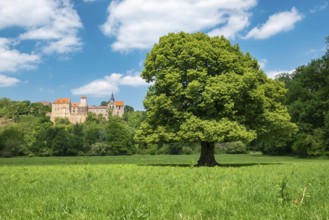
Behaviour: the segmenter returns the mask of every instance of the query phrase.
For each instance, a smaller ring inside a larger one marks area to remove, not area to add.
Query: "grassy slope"
[[[189,167],[198,159],[196,155],[188,156],[142,156],[120,157],[34,158],[0,158],[0,219],[102,219],[238,219],[329,219],[329,160],[304,160],[288,157],[269,157],[258,155],[219,155],[217,159],[222,163],[223,167],[213,168],[205,168]],[[304,199],[301,205],[295,205],[293,201],[300,199],[306,187]]]

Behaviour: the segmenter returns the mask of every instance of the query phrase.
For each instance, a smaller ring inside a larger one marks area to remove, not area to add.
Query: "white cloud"
[[[317,58],[323,55],[324,53],[325,55],[326,49],[325,45],[324,47],[317,49],[311,49],[305,54],[312,56],[313,60],[315,58]]]
[[[285,32],[290,30],[294,28],[294,26],[298,21],[302,20],[302,16],[297,10],[294,6],[290,11],[281,12],[271,15],[267,21],[262,25],[260,27],[256,27],[251,30],[245,37],[247,39],[251,38],[258,39],[266,39],[281,32]]]
[[[259,61],[258,59],[258,63],[261,69],[265,69],[264,68],[266,65],[268,61],[267,59],[260,59]]]
[[[0,88],[3,87],[10,87],[15,85],[21,82],[19,81],[21,80],[15,79],[17,78],[10,77],[3,75],[0,74]]]
[[[123,77],[122,76],[120,83],[122,85],[130,86],[134,87],[145,86],[149,85],[149,83],[148,85],[144,79],[143,79],[138,75],[128,75]]]
[[[77,51],[81,49],[82,44],[77,36],[67,36],[67,37],[59,39],[60,40],[50,42],[46,47],[44,47],[42,51],[46,54],[56,53],[63,54],[69,53]]]
[[[235,14],[233,13],[227,20],[227,25],[220,28],[217,28],[213,30],[210,32],[209,33],[210,36],[218,36],[223,35],[228,38],[234,38],[236,34],[237,33],[242,30],[248,26],[249,26],[249,21],[250,13],[248,13],[241,11],[243,12],[236,12]]]
[[[34,28],[43,25],[47,24],[50,20],[50,14],[53,14],[52,9],[56,8],[56,1],[40,0],[11,0],[9,1],[0,1],[0,29],[8,27],[13,27]]]
[[[158,41],[159,37],[167,34],[170,32],[177,32],[181,31],[190,32],[204,31],[209,30],[211,35],[224,35],[229,38],[234,38],[237,33],[249,25],[250,9],[257,5],[257,0],[202,0],[204,1],[190,0],[181,1],[173,0],[160,1],[152,0],[113,0],[108,7],[108,19],[101,27],[104,34],[108,36],[113,36],[117,39],[112,45],[113,50],[120,51],[128,51],[132,49],[146,49],[151,47]]]
[[[79,88],[73,89],[70,91],[75,95],[89,95],[93,96],[100,97],[108,95],[112,92],[115,93],[119,91],[118,87],[121,76],[121,74],[119,74],[113,73],[112,75],[106,76],[102,79],[98,79],[91,82]]]
[[[15,72],[20,70],[24,70],[34,68],[36,64],[40,62],[40,58],[38,55],[32,54],[21,53],[20,51],[13,49],[11,49],[11,44],[13,43],[9,40],[5,38],[0,38],[0,72]]]
[[[77,32],[83,27],[80,18],[70,0],[11,0],[9,1],[0,1],[0,30],[5,30],[8,28],[20,28],[20,34],[15,36],[11,36],[10,41],[15,41],[17,46],[27,41],[31,41],[36,45],[30,50],[30,54],[19,51],[12,43],[10,49],[8,43],[0,45],[0,55],[2,59],[0,61],[0,70],[10,72],[14,72],[21,69],[27,69],[36,65],[40,60],[40,56],[47,54],[67,54],[81,49],[82,44]],[[2,42],[9,41],[9,39],[2,38]]]
[[[44,18],[47,22],[41,22],[31,27],[27,27],[27,31],[18,37],[22,40],[43,40],[44,42],[42,49],[43,52],[48,54],[51,53],[68,53],[79,50],[81,46],[81,41],[78,36],[78,32],[82,25],[80,18],[75,10],[69,0],[56,1],[52,0],[41,0],[37,1],[29,0],[37,4],[39,4],[34,2],[42,2],[46,1],[48,3],[48,10],[50,9],[51,13],[48,13]]]
[[[71,90],[72,94],[77,95],[88,95],[96,97],[102,97],[109,96],[112,92],[116,94],[119,90],[119,86],[121,85],[137,87],[140,86],[146,86],[150,85],[148,84],[141,78],[139,74],[129,75],[124,75],[116,73],[112,73],[111,75],[108,75],[101,79],[98,79],[91,82],[79,88],[76,88]]]
[[[310,13],[316,13],[320,11],[325,10],[328,6],[328,2],[324,2],[322,5],[314,7],[315,8],[310,9]]]
[[[265,71],[268,77],[273,79],[278,75],[282,73],[288,73],[290,74],[294,72],[296,70],[294,69],[290,70],[273,70]]]

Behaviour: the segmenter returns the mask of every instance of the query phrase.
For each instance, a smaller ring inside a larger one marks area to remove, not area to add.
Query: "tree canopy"
[[[253,140],[267,140],[279,135],[290,135],[296,128],[295,124],[291,123],[287,109],[282,104],[286,91],[283,83],[276,80],[269,79],[259,67],[257,60],[253,59],[249,53],[243,54],[237,45],[233,45],[223,37],[211,37],[202,33],[189,34],[181,32],[176,34],[170,34],[159,39],[160,40],[147,55],[144,65],[144,69],[141,75],[146,81],[153,84],[148,91],[144,103],[147,114],[146,120],[141,125],[136,134],[135,138],[141,142],[150,143],[181,141],[197,141],[201,143],[201,153],[198,165],[216,166],[213,149],[216,142],[242,141],[247,143]]]

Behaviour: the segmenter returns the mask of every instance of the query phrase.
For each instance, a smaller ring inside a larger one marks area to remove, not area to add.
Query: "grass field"
[[[292,157],[271,157],[252,154],[248,155],[217,155],[217,160],[223,166],[214,168],[196,167],[191,166],[198,160],[198,155],[167,156],[169,155],[153,156],[91,157],[25,158],[0,158],[0,219],[329,219],[329,160],[321,160],[299,159]]]

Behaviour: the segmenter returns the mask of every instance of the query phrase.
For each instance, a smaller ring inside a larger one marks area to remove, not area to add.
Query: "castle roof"
[[[72,107],[76,107],[79,106],[80,103],[79,102],[75,102],[71,104]]]
[[[114,99],[113,91],[109,102],[113,101],[114,103],[115,101],[115,97]]]
[[[71,100],[70,98],[58,98],[58,100],[57,98],[53,104],[70,104]]]
[[[124,101],[115,101],[115,105],[118,106],[122,106],[123,108],[124,104]]]
[[[82,96],[81,99],[87,99],[86,96]]]

